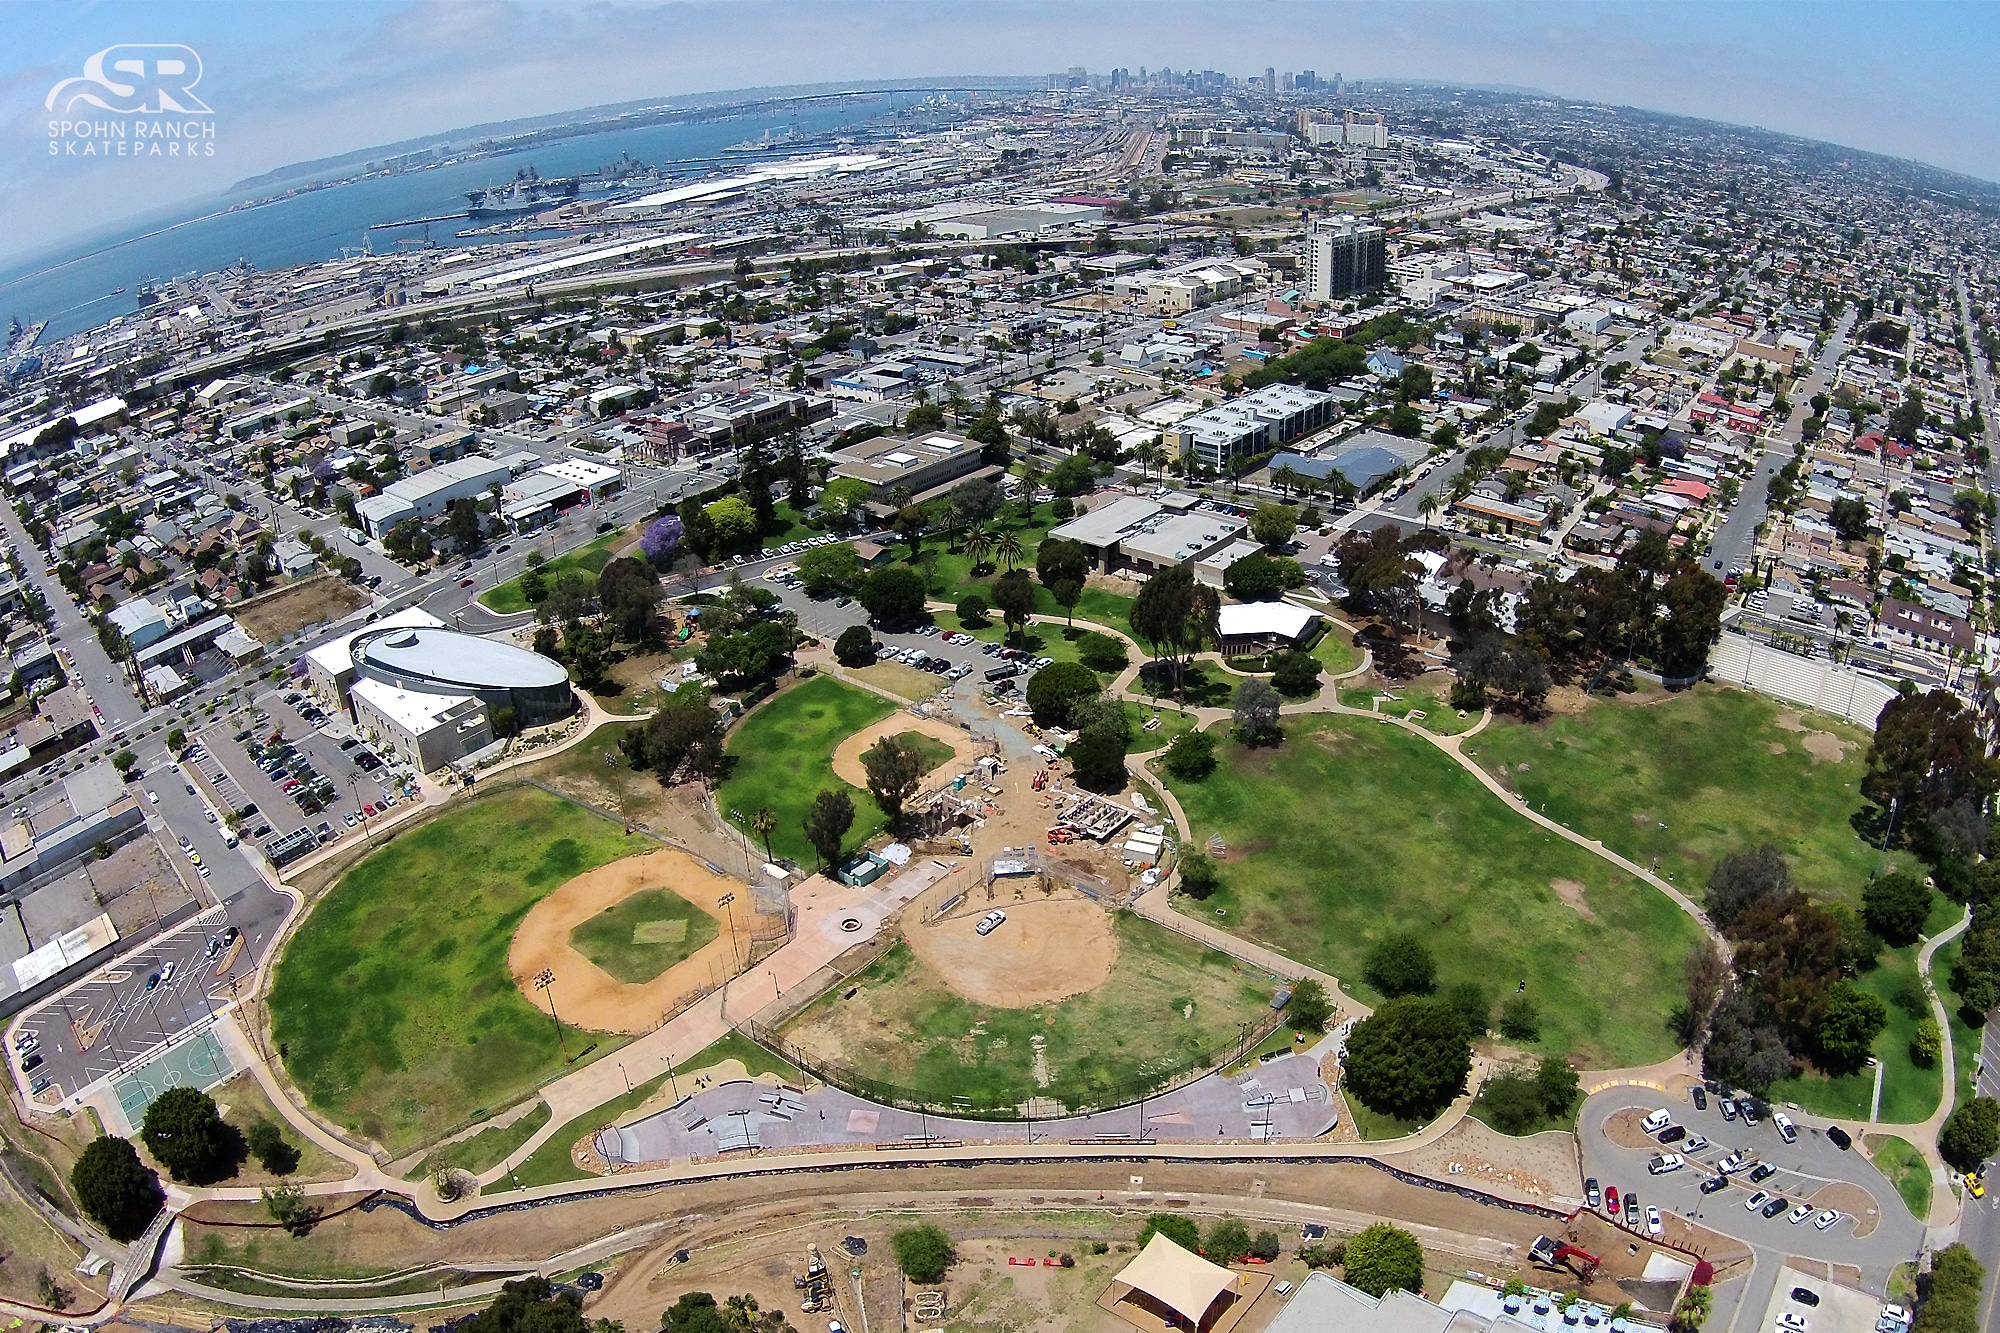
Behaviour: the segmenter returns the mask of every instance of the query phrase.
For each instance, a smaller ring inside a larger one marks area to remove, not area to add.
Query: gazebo
[[[1143,1251],[1113,1279],[1113,1289],[1124,1288],[1113,1307],[1137,1306],[1137,1310],[1118,1310],[1129,1321],[1143,1327],[1155,1320],[1159,1326],[1208,1333],[1234,1302],[1239,1275],[1181,1247],[1166,1236],[1156,1231]],[[1149,1320],[1132,1319],[1141,1310]]]

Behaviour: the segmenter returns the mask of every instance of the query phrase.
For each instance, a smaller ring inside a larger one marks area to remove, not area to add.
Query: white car
[[[1814,1218],[1815,1228],[1822,1231],[1829,1229],[1839,1220],[1841,1215],[1838,1210],[1825,1209]]]
[[[1796,1225],[1812,1215],[1813,1211],[1809,1203],[1801,1203],[1791,1210],[1787,1220],[1791,1224]]]
[[[1640,1125],[1643,1132],[1649,1135],[1655,1134],[1666,1126],[1671,1120],[1671,1112],[1665,1108],[1660,1108],[1646,1116]]]
[[[1664,1229],[1661,1215],[1657,1206],[1649,1205],[1645,1209],[1646,1215],[1647,1229],[1649,1236],[1658,1237],[1662,1235]]]
[[[158,804],[159,798],[156,791],[148,789],[146,792],[147,801],[151,804]]]
[[[1773,1113],[1772,1120],[1773,1124],[1783,1141],[1788,1144],[1793,1143],[1797,1136],[1797,1131],[1792,1121],[1782,1112]]]
[[[1763,1207],[1771,1199],[1769,1193],[1762,1190],[1756,1190],[1746,1201],[1745,1205],[1746,1210],[1755,1212]]]
[[[989,934],[1006,921],[1005,911],[995,908],[984,915],[974,929],[977,934],[983,936]]]
[[[1743,1151],[1739,1149],[1731,1153],[1716,1164],[1715,1169],[1719,1174],[1728,1175],[1741,1171],[1750,1165],[1751,1158]]]
[[[1685,1164],[1685,1158],[1676,1152],[1657,1155],[1649,1162],[1648,1169],[1650,1174],[1661,1175],[1682,1169]]]
[[[1685,1151],[1691,1153],[1703,1151],[1709,1147],[1711,1143],[1702,1135],[1692,1135],[1682,1146]]]
[[[1785,1333],[1807,1333],[1808,1327],[1808,1320],[1803,1316],[1793,1311],[1784,1311],[1777,1316],[1775,1327]]]

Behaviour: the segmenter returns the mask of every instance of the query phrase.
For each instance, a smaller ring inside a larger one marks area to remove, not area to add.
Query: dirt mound
[[[909,924],[904,933],[914,952],[955,992],[974,1002],[1005,1008],[1023,1008],[1061,1000],[1093,990],[1108,979],[1117,955],[1117,942],[1110,915],[1103,908],[1084,898],[1059,896],[1004,905],[1008,919],[988,936],[974,933],[984,910],[969,910],[931,925]]]

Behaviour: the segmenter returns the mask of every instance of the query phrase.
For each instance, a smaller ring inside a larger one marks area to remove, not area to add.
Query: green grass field
[[[617,980],[629,984],[645,984],[698,951],[718,935],[718,925],[712,917],[670,889],[645,890],[610,907],[571,930],[571,946]]]
[[[1205,951],[1170,931],[1126,912],[1115,918],[1120,951],[1109,979],[1094,990],[1053,1005],[1008,1010],[976,1004],[957,995],[903,943],[850,980],[861,988],[853,1000],[841,999],[847,987],[836,988],[785,1026],[784,1041],[804,1052],[835,1051],[847,1065],[945,1104],[959,1095],[982,1107],[1010,1106],[1040,1093],[1074,1105],[1097,1100],[1107,1091],[1144,1076],[1169,1076],[1227,1056],[1242,1024],[1267,1016],[1274,981],[1217,951]],[[1048,1070],[1046,1087],[1037,1080],[1037,1037]]]
[[[1537,809],[1642,864],[1659,857],[1659,871],[1698,898],[1711,868],[1721,857],[1771,840],[1787,853],[1796,880],[1811,894],[1858,907],[1860,889],[1881,857],[1855,833],[1848,820],[1862,804],[1859,789],[1867,743],[1866,732],[1813,714],[1803,724],[1825,740],[1777,724],[1798,711],[1762,696],[1723,687],[1704,686],[1670,696],[1652,687],[1616,701],[1595,701],[1579,716],[1558,716],[1533,726],[1498,717],[1466,750]],[[1810,739],[1823,757],[1815,758],[1805,747]]]
[[[1126,701],[1123,706],[1129,722],[1132,751],[1136,753],[1162,748],[1170,744],[1174,738],[1194,728],[1196,720],[1193,714],[1176,710],[1170,707],[1155,708],[1151,705]],[[1156,716],[1160,719],[1160,726],[1151,731],[1145,731],[1145,725]]]
[[[573,569],[583,572],[594,582],[596,576],[613,559],[616,549],[634,537],[633,529],[628,528],[599,536],[590,542],[543,565],[544,576],[552,581],[560,570]],[[479,603],[498,614],[510,614],[527,610],[529,605],[517,576],[479,594]]]
[[[928,541],[914,564],[924,576],[930,597],[955,605],[965,595],[977,591],[991,603],[991,584],[1003,572],[998,568],[974,578],[972,560],[962,549],[952,550],[940,538]],[[1131,634],[1128,618],[1133,599],[1107,590],[1086,587],[1073,614],[1079,625],[1088,620]],[[1031,520],[1011,527],[1024,551],[1018,564],[1033,574],[1036,549],[1056,522],[1050,504],[1037,505]],[[1068,614],[1036,579],[1037,612],[1060,617]],[[996,538],[1007,524],[989,525]],[[898,546],[898,558],[907,558],[907,546]],[[985,561],[997,564],[997,556],[989,552]]]
[[[1520,817],[1425,740],[1383,723],[1347,717],[1311,716],[1289,720],[1282,746],[1252,749],[1225,742],[1217,771],[1201,783],[1172,782],[1199,844],[1219,833],[1229,849],[1220,890],[1200,908],[1219,925],[1332,972],[1363,998],[1373,999],[1360,974],[1372,943],[1391,931],[1414,931],[1437,957],[1439,986],[1470,980],[1487,987],[1496,1004],[1522,978],[1542,1011],[1541,1049],[1569,1055],[1587,1068],[1649,1064],[1676,1049],[1665,1019],[1678,992],[1680,960],[1699,938],[1698,929],[1668,898]]]
[[[410,1180],[427,1180],[441,1167],[453,1167],[477,1175],[503,1162],[549,1121],[551,1113],[546,1102],[538,1101],[525,1116],[508,1125],[491,1127],[467,1138],[442,1146],[428,1155],[404,1177]]]
[[[1892,1135],[1870,1133],[1865,1141],[1873,1156],[1874,1165],[1890,1180],[1914,1217],[1927,1222],[1932,1188],[1930,1167],[1916,1148],[1906,1140]]]
[[[761,808],[770,807],[779,821],[771,839],[772,850],[807,866],[817,859],[802,830],[802,823],[820,789],[845,788],[854,802],[856,818],[846,840],[849,848],[863,841],[884,823],[882,812],[867,792],[847,786],[832,774],[831,755],[841,740],[896,711],[890,701],[827,676],[819,676],[783,693],[753,711],[729,736],[725,749],[732,762],[727,777],[717,790],[717,806],[725,813],[737,811],[746,822]]]
[[[407,1152],[482,1114],[515,1104],[563,1066],[554,1025],[517,988],[506,965],[513,932],[532,905],[568,879],[636,850],[619,826],[540,790],[521,788],[474,800],[390,842],[349,871],[317,904],[284,951],[271,993],[274,1035],[291,1074],[316,1108],[352,1130],[382,1142],[393,1153]],[[572,1029],[566,1032],[570,1053],[619,1040]]]

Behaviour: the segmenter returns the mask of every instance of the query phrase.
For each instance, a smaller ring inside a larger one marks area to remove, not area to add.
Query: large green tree
[[[929,766],[922,749],[898,735],[883,739],[861,757],[867,786],[893,827],[899,826],[905,801],[915,792]]]
[[[934,1224],[922,1223],[899,1229],[891,1235],[891,1245],[899,1267],[911,1281],[922,1284],[932,1284],[942,1281],[949,1268],[956,1260],[955,1251],[948,1236]]]
[[[1879,715],[1862,782],[1862,794],[1881,808],[1895,804],[1903,821],[1932,816],[1962,801],[1982,804],[2000,788],[2000,771],[1980,734],[1974,713],[1956,696],[1940,688],[1924,694],[1908,691],[1891,700]]]
[[[70,1185],[83,1211],[115,1240],[130,1241],[141,1235],[166,1200],[156,1174],[142,1164],[132,1144],[122,1137],[104,1136],[90,1142],[71,1170]]]
[[[149,1105],[143,1117],[141,1136],[149,1152],[179,1181],[203,1186],[233,1175],[245,1152],[240,1134],[222,1120],[212,1099],[198,1089],[182,1086],[165,1089]]]
[[[1355,1026],[1349,1037],[1343,1079],[1345,1088],[1373,1112],[1411,1120],[1429,1120],[1463,1093],[1471,1066],[1471,1044],[1462,1017],[1449,1004],[1428,998],[1408,997],[1388,1000]]]
[[[1069,726],[1073,709],[1077,701],[1095,696],[1101,691],[1096,672],[1078,662],[1058,662],[1037,671],[1028,681],[1024,697],[1037,725],[1045,728]]]
[[[1159,572],[1148,579],[1135,600],[1128,617],[1134,632],[1156,658],[1167,662],[1172,672],[1177,696],[1184,690],[1184,665],[1213,638],[1221,601],[1213,589],[1198,583],[1191,564],[1184,563]]]
[[[1960,1171],[1971,1172],[2000,1149],[2000,1103],[1989,1097],[1980,1096],[1962,1104],[1953,1111],[1940,1130],[1938,1144],[1940,1155]]]
[[[1420,1244],[1412,1234],[1386,1223],[1374,1223],[1347,1243],[1342,1275],[1348,1284],[1379,1298],[1391,1289],[1422,1292],[1424,1281],[1424,1257]]]
[[[1899,871],[1873,878],[1863,889],[1863,917],[1870,929],[1892,947],[1907,946],[1917,940],[1931,909],[1934,895],[1930,886],[1915,874]]]
[[[922,575],[907,566],[894,565],[874,570],[862,582],[857,598],[869,614],[884,625],[905,625],[923,617],[928,593]]]
[[[621,641],[631,644],[642,643],[649,640],[663,595],[658,575],[651,563],[630,557],[620,557],[609,562],[599,575],[597,589],[600,604]]]

